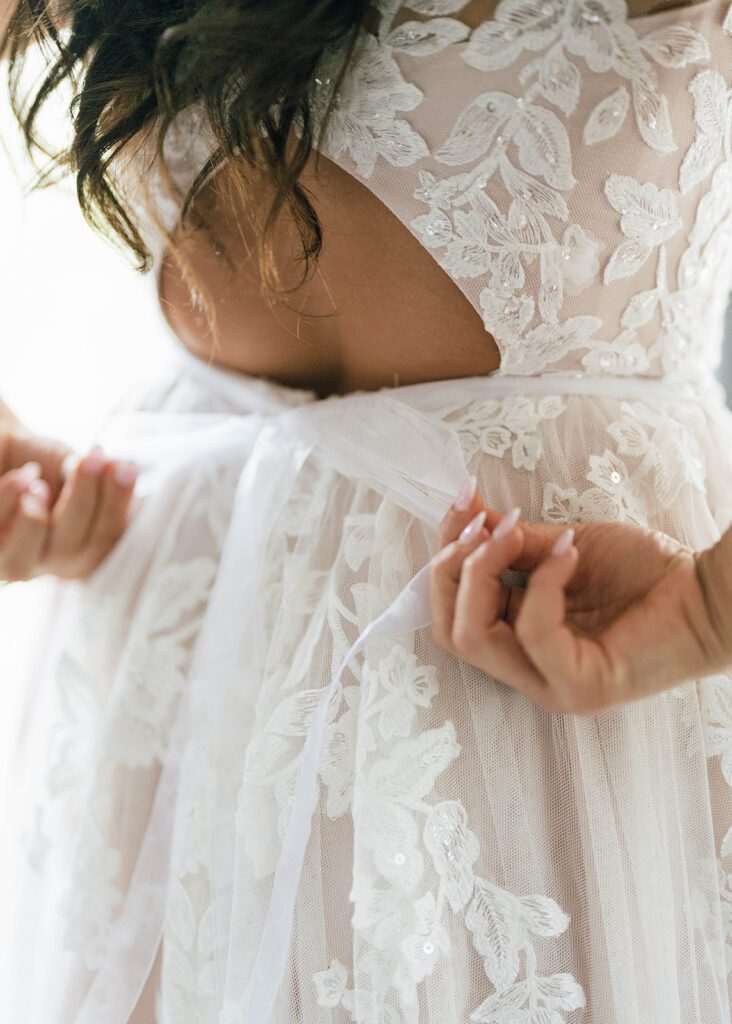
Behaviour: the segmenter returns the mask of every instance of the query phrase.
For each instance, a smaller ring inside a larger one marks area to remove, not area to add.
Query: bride
[[[675,599],[692,551],[711,548],[732,519],[732,424],[714,380],[732,261],[732,153],[730,137],[732,22],[728,2],[660,3],[613,0],[428,0],[138,3],[133,0],[21,0],[6,34],[11,99],[31,149],[38,146],[38,115],[59,85],[73,88],[71,139],[57,161],[75,174],[83,212],[151,268],[164,321],[176,341],[164,370],[148,377],[100,438],[113,457],[140,465],[137,509],[127,533],[85,584],[62,584],[39,639],[14,789],[18,865],[4,880],[2,1010],[22,1024],[337,1024],[730,1024],[732,684],[713,648],[728,626],[704,632],[711,602]],[[42,84],[29,80],[28,44],[42,38],[49,66]],[[709,657],[677,658],[682,631]],[[633,611],[647,591],[647,646]]]

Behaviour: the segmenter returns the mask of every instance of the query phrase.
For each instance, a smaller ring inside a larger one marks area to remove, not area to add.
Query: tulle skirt
[[[547,714],[524,696],[442,651],[431,637],[424,567],[434,552],[436,526],[470,471],[491,506],[553,523],[612,518],[649,525],[699,549],[712,543],[732,518],[732,425],[717,394],[689,395],[639,380],[470,378],[317,401],[311,394],[218,371],[178,352],[165,370],[110,421],[102,443],[144,467],[133,523],[119,546],[86,584],[55,585],[46,622],[38,625],[4,835],[3,885],[1,1019],[27,1024],[496,1024],[730,1024],[732,861],[732,680],[710,677],[590,718]]]

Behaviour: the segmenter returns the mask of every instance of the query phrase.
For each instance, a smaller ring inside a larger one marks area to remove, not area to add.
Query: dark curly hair
[[[115,236],[131,251],[140,270],[149,269],[151,258],[139,215],[123,186],[118,165],[143,140],[152,144],[156,160],[164,173],[164,139],[174,117],[193,104],[201,104],[215,136],[215,151],[183,200],[184,219],[205,179],[224,162],[230,165],[233,183],[247,204],[255,177],[274,187],[274,199],[258,234],[260,272],[265,292],[278,292],[279,278],[271,250],[272,231],[284,207],[289,209],[302,241],[303,282],[323,244],[319,218],[298,178],[317,140],[312,108],[315,71],[326,48],[345,43],[341,77],[368,11],[370,0],[21,0],[0,45],[7,60],[10,101],[30,153],[47,161],[38,178],[40,184],[56,180],[59,172],[74,174],[80,207],[93,226]],[[71,137],[55,148],[41,137],[39,118],[49,99],[61,88],[71,86]],[[28,57],[32,43],[39,43],[46,60],[41,83],[27,84]]]

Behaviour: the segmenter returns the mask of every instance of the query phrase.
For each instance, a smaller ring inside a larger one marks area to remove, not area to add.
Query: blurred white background
[[[25,197],[32,172],[17,143],[17,135],[5,110],[0,111],[0,138],[8,151],[0,151],[0,293],[2,299],[0,339],[0,394],[32,429],[65,439],[83,453],[109,408],[161,349],[164,335],[153,306],[151,281],[135,273],[122,254],[93,233],[84,222],[70,188],[56,188]],[[30,596],[22,584],[0,590],[0,808],[8,780],[3,780],[1,768],[19,708],[18,678],[2,639],[24,634],[33,639],[34,622],[25,610]]]

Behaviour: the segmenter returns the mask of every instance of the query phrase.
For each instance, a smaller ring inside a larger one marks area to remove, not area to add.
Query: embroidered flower
[[[649,182],[642,185],[634,179],[627,176],[612,174],[605,183],[605,193],[612,206],[621,214],[620,227],[626,238],[615,251],[605,269],[604,280],[606,284],[618,279],[634,275],[646,261],[654,248],[667,240],[683,226],[678,213],[676,195],[669,189],[660,189],[654,184]]]
[[[395,166],[408,166],[429,153],[425,140],[397,113],[413,111],[422,101],[422,93],[417,87],[404,81],[398,66],[387,49],[368,33],[362,33],[357,50],[350,61],[338,93],[332,96],[331,85],[340,69],[340,50],[333,52],[322,62],[315,80],[316,85],[313,113],[317,125],[322,120],[332,98],[332,109],[326,122],[320,148],[335,160],[347,151],[361,177],[369,178],[373,173],[378,158],[382,157]]]
[[[331,962],[328,970],[316,973],[312,978],[316,989],[318,1006],[333,1008],[339,1005],[346,990],[348,975],[348,971],[340,961],[334,958]]]

